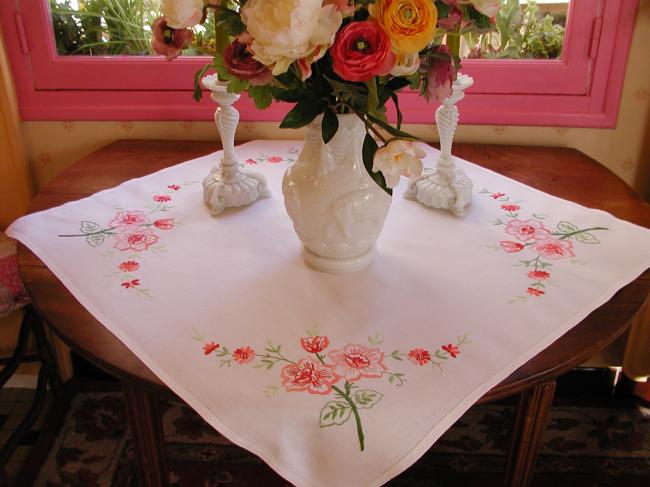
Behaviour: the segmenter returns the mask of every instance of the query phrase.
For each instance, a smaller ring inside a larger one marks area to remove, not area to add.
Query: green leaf
[[[97,224],[93,222],[87,221],[82,221],[80,225],[80,231],[83,233],[92,233],[101,230],[101,227]]]
[[[237,78],[233,78],[229,83],[227,87],[227,92],[230,93],[240,94],[248,87],[249,83],[247,80],[241,80]]]
[[[383,398],[383,394],[379,392],[372,390],[360,390],[354,392],[351,398],[355,405],[360,409],[370,409],[375,405]]]
[[[384,176],[381,172],[373,172],[373,163],[375,154],[378,149],[377,143],[370,134],[366,134],[363,144],[362,153],[364,165],[368,173],[373,180],[377,184],[392,197],[392,189],[387,187]]]
[[[99,234],[92,234],[87,236],[85,240],[86,243],[92,247],[96,247],[102,244],[105,240],[105,234],[101,233],[97,233]]]
[[[370,114],[366,114],[367,118],[374,124],[378,125],[395,137],[411,140],[417,140],[415,137],[392,126],[386,122]]]
[[[285,102],[296,103],[300,101],[305,98],[306,94],[305,89],[299,88],[289,90],[285,90],[281,88],[277,87],[272,87],[272,92],[273,96],[276,100]]]
[[[403,120],[403,116],[399,106],[399,102],[397,94],[393,93],[391,95],[391,99],[392,99],[396,109],[397,117],[397,129],[401,129],[402,122]]]
[[[322,136],[323,140],[326,144],[334,137],[337,132],[339,127],[339,123],[338,118],[332,109],[328,107],[329,108],[325,109],[322,123]]]
[[[309,98],[305,98],[296,104],[287,114],[280,124],[280,128],[300,128],[309,124],[321,113],[322,113],[325,107],[323,101],[319,102]]]
[[[319,423],[321,428],[336,425],[342,425],[350,418],[351,412],[351,406],[345,401],[328,401],[321,410],[320,414]]]
[[[207,64],[196,72],[194,76],[194,86],[193,99],[198,102],[200,101],[203,95],[201,80],[205,74],[209,69],[214,66],[211,64]]]
[[[582,243],[589,244],[599,244],[601,243],[593,234],[589,233],[579,233],[574,236],[576,240]]]
[[[215,30],[225,32],[228,36],[235,37],[239,36],[246,28],[246,27],[242,21],[239,13],[235,11],[219,5],[216,9],[216,25]]]
[[[255,103],[256,108],[260,110],[268,108],[271,104],[273,100],[273,96],[271,86],[268,85],[264,86],[254,86],[250,85],[248,89],[248,93]]]
[[[379,104],[378,88],[377,85],[376,77],[372,77],[370,81],[366,82],[366,85],[368,89],[367,105],[366,106],[367,112],[371,114],[376,114]]]
[[[579,229],[577,226],[569,222],[563,221],[562,221],[558,223],[557,228],[560,232],[567,233],[578,231]]]

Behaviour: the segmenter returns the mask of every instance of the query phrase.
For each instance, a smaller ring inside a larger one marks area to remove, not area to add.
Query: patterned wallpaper
[[[613,129],[592,129],[506,126],[474,126],[460,125],[456,140],[460,142],[554,146],[576,148],[595,159],[618,175],[638,192],[650,200],[650,65],[647,48],[650,43],[650,0],[641,0],[626,74],[617,127]],[[131,121],[101,122],[63,121],[59,122],[23,122],[22,127],[27,151],[37,189],[41,187],[68,165],[88,153],[112,141],[123,138],[156,139],[211,139],[217,137],[217,130],[212,122],[192,122],[186,121],[168,122]],[[266,139],[273,138],[302,139],[301,131],[279,129],[275,123],[241,122],[238,131],[238,140]],[[426,141],[437,141],[437,133],[433,125],[407,125],[405,129]],[[460,107],[462,125],[462,101]]]

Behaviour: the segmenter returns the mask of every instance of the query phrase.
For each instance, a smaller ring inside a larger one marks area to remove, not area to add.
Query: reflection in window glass
[[[160,15],[160,0],[49,0],[58,55],[154,55],[150,47],[152,22]],[[463,36],[463,57],[494,59],[555,59],[561,57],[564,39],[565,24],[569,0],[501,0],[502,8],[494,20],[497,31],[486,25],[486,33],[481,35],[467,34]],[[211,54],[214,50],[214,22],[207,22],[194,28],[194,38],[191,47],[182,52],[186,55]]]

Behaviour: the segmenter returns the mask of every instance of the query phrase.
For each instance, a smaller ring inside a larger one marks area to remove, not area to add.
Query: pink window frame
[[[205,58],[180,58],[170,63],[159,57],[126,57],[57,56],[47,0],[2,0],[0,4],[0,23],[11,62],[22,120],[210,120],[215,107],[207,96],[199,105],[190,98],[193,73],[207,62]],[[475,124],[593,127],[615,127],[628,52],[639,0],[571,0],[567,22],[566,48],[561,60],[546,61],[464,60],[463,72],[472,75],[476,82],[462,103],[462,123]],[[412,92],[400,94],[400,103],[407,123],[432,123],[434,108]],[[249,99],[244,96],[238,106],[244,121],[279,121],[290,107],[286,104],[274,104],[269,110],[257,111]]]

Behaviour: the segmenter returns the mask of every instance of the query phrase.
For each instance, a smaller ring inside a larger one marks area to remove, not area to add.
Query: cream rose
[[[160,8],[163,15],[168,26],[174,29],[181,29],[190,28],[199,23],[203,16],[204,0],[161,0]]]
[[[241,18],[253,40],[250,47],[255,59],[267,66],[272,66],[273,75],[283,74],[295,60],[306,60],[310,63],[316,61],[333,42],[337,31],[342,22],[342,14],[333,3],[323,6],[322,0],[248,0],[241,11]]]
[[[393,139],[384,146],[378,149],[374,157],[372,168],[374,172],[381,171],[386,181],[386,185],[390,188],[395,187],[399,182],[400,176],[417,177],[422,173],[423,167],[422,159],[426,157],[426,153],[412,142],[408,140],[400,139]]]

